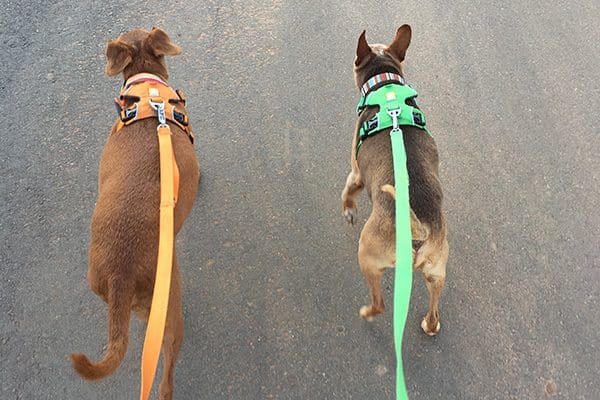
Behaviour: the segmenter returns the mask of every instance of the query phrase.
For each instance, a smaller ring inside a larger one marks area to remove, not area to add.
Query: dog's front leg
[[[349,224],[354,224],[356,220],[357,205],[356,197],[364,187],[361,177],[359,172],[354,170],[354,168],[349,174],[347,178],[345,187],[342,193],[342,200],[343,214]]]

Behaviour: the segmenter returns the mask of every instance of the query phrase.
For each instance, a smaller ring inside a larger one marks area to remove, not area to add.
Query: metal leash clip
[[[165,105],[163,101],[155,101],[151,99],[150,98],[149,102],[152,107],[153,108],[157,111],[157,115],[159,122],[159,127],[167,127],[166,120],[165,111],[164,107]]]
[[[401,108],[396,108],[398,109],[387,109],[386,111],[388,115],[392,118],[393,122],[393,128],[391,132],[396,132],[401,131],[398,124],[398,119],[401,113]]]

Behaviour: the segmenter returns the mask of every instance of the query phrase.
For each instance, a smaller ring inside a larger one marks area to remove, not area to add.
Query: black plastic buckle
[[[379,122],[378,115],[375,115],[372,119],[365,121],[365,134],[368,135],[371,131],[376,130],[379,126]]]
[[[413,120],[415,124],[421,127],[424,127],[426,123],[424,117],[422,113],[413,111]]]
[[[137,117],[138,107],[138,106],[137,102],[134,106],[128,109],[122,109],[119,113],[120,118],[123,123],[125,123]]]
[[[187,115],[184,114],[173,110],[173,118],[178,122],[184,126],[188,126],[189,125],[189,121],[188,120]]]

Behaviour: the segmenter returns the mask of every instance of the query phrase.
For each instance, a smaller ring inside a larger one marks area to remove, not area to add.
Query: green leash
[[[393,322],[393,327],[396,357],[396,400],[408,400],[408,394],[404,377],[402,355],[402,340],[409,307],[412,284],[412,243],[410,223],[409,196],[408,186],[409,182],[406,164],[406,154],[403,141],[403,133],[398,127],[390,132],[391,136],[396,198],[395,202],[396,244],[396,263],[394,283]]]
[[[371,106],[378,106],[379,110],[373,118],[364,122],[359,128],[356,158],[361,144],[369,137],[390,128],[393,162],[394,169],[396,242],[396,265],[394,283],[393,324],[396,359],[396,400],[408,400],[408,394],[404,378],[402,355],[402,340],[409,307],[412,284],[412,241],[410,223],[409,181],[406,163],[407,161],[402,132],[399,126],[412,126],[427,132],[425,118],[421,110],[414,106],[407,104],[411,99],[414,103],[417,94],[416,90],[405,84],[403,78],[397,75],[387,73],[378,75],[370,79],[362,88],[363,95],[359,101],[356,112],[360,115],[364,108]]]

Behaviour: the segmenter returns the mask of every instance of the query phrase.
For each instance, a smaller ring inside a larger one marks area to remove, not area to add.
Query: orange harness
[[[167,120],[176,124],[187,133],[193,144],[194,138],[190,128],[187,113],[185,109],[186,99],[184,93],[180,90],[174,90],[164,81],[156,75],[145,73],[141,73],[133,76],[125,82],[120,92],[119,98],[114,100],[119,114],[116,131],[118,131],[124,126],[129,125],[142,119],[157,117],[157,109],[153,104],[160,103],[164,103],[164,114]],[[178,109],[178,105],[182,106]]]
[[[171,132],[167,120],[176,124],[183,129],[193,142],[193,136],[190,130],[186,114],[175,109],[178,104],[185,104],[185,99],[180,91],[175,91],[157,76],[149,74],[137,74],[130,78],[124,85],[121,91],[119,100],[115,100],[120,110],[120,120],[117,125],[116,132],[124,126],[145,118],[158,118],[159,124],[157,128],[159,144],[160,166],[160,219],[157,267],[151,307],[142,356],[140,400],[148,400],[151,391],[162,344],[167,314],[173,259],[174,237],[174,208],[177,201],[179,181],[179,173],[174,154],[171,139]]]

